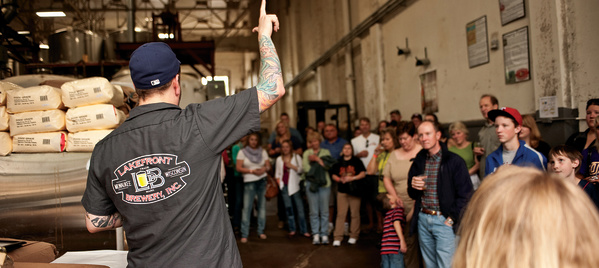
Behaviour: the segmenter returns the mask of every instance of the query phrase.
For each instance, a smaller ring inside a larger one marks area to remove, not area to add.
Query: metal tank
[[[93,32],[78,29],[74,29],[69,27],[69,28],[59,30],[48,37],[48,41],[50,49],[49,54],[49,59],[51,63],[76,63],[82,60],[89,62],[99,62],[102,58],[102,50],[103,38],[99,35]]]

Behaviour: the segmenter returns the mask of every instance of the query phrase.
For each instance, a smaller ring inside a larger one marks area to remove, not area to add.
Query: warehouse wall
[[[461,120],[479,120],[478,101],[481,94],[492,93],[498,97],[502,106],[512,106],[524,113],[533,113],[538,110],[538,97],[557,95],[561,118],[565,117],[590,97],[598,97],[596,86],[599,81],[599,55],[594,51],[599,40],[593,25],[599,25],[599,16],[593,14],[599,7],[599,1],[558,0],[554,1],[526,0],[526,17],[504,26],[500,23],[498,1],[460,0],[451,1],[433,0],[405,1],[405,6],[386,17],[351,43],[353,76],[348,76],[345,71],[346,63],[343,49],[295,86],[285,98],[292,98],[277,104],[276,111],[294,111],[296,101],[313,100],[328,100],[332,103],[347,103],[346,79],[353,79],[356,89],[355,116],[368,116],[373,120],[388,119],[389,110],[399,108],[404,116],[421,111],[419,74],[436,69],[439,101],[439,117],[442,122]],[[387,1],[336,0],[328,1],[306,0],[302,1],[269,1],[269,11],[277,14],[282,22],[281,32],[273,36],[283,64],[286,83],[344,36],[342,3],[348,1],[352,29]],[[489,50],[490,62],[471,69],[468,65],[466,38],[466,24],[486,14],[489,40],[494,36],[500,39],[503,34],[525,26],[529,27],[531,80],[509,85],[505,83],[503,53],[501,42],[498,50]],[[414,56],[423,57],[426,46],[431,64],[427,67],[416,67]],[[409,44],[412,54],[408,56],[398,56],[396,46],[405,46],[405,38],[409,38]]]

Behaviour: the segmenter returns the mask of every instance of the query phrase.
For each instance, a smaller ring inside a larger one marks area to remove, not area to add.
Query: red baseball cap
[[[510,107],[503,107],[500,109],[492,110],[488,112],[488,118],[494,122],[497,116],[502,116],[510,118],[514,120],[519,124],[517,125],[522,125],[522,117],[518,110]]]

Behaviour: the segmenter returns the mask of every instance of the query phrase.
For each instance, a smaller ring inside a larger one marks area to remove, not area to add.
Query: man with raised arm
[[[178,107],[181,96],[181,88],[179,77],[180,63],[168,45],[164,43],[146,43],[132,53],[130,61],[131,76],[139,97],[139,106],[132,110],[128,119],[118,128],[97,144],[91,158],[86,189],[82,201],[86,214],[86,226],[91,233],[124,226],[129,247],[128,267],[241,267],[242,263],[230,223],[219,178],[219,168],[221,153],[225,148],[247,134],[260,129],[260,113],[269,108],[285,94],[280,62],[271,39],[272,30],[278,31],[279,23],[276,15],[267,15],[264,0],[261,5],[259,26],[252,30],[258,33],[261,63],[258,86],[235,95],[198,104],[191,104],[184,109]]]

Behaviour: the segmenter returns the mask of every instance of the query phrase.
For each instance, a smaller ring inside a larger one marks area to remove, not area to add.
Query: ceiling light
[[[36,14],[40,17],[66,17],[66,14],[62,11],[47,11],[45,12],[36,12]]]
[[[18,31],[17,33],[21,35],[28,35],[31,33],[28,31]]]
[[[45,44],[40,44],[39,47],[41,49],[49,49],[49,45]]]

